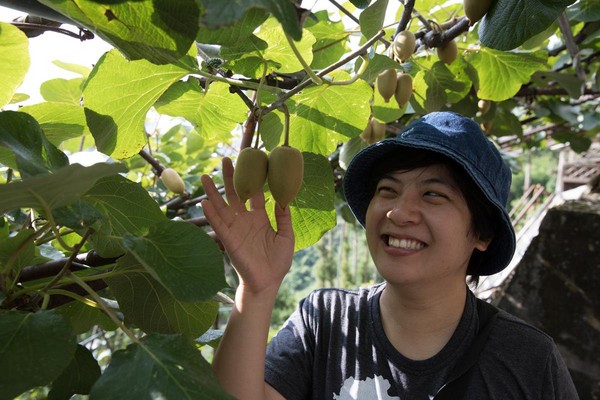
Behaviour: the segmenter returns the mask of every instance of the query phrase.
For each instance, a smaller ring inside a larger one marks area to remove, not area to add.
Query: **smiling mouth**
[[[425,244],[421,241],[409,239],[400,239],[387,235],[383,238],[390,247],[408,250],[418,250],[424,248]]]

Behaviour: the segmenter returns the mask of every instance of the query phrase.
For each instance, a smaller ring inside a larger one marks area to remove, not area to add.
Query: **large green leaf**
[[[32,177],[19,182],[0,185],[0,213],[15,209],[30,207],[40,209],[45,205],[51,209],[67,205],[76,201],[88,190],[92,187],[97,180],[103,177],[117,174],[126,171],[125,165],[99,163],[89,167],[84,167],[78,164],[70,165],[61,169],[50,175]]]
[[[441,109],[449,102],[451,97],[458,100],[466,95],[470,87],[465,81],[458,80],[454,73],[441,61],[437,61],[428,69],[422,70],[418,72],[413,81],[413,101],[428,112],[436,111]]]
[[[223,259],[221,252],[216,244],[203,230],[187,222],[166,220],[151,226],[146,235],[139,237],[128,234],[124,235],[123,245],[151,275],[170,291],[176,299],[187,302],[209,301],[217,292],[227,286],[224,278]]]
[[[259,26],[267,19],[269,14],[263,9],[255,8],[251,8],[244,14],[242,18],[233,25],[214,29],[208,29],[202,26],[198,33],[197,41],[200,43],[215,44],[232,47],[248,39]]]
[[[49,142],[56,146],[60,145],[63,141],[85,135],[91,134],[87,126],[83,107],[79,105],[56,102],[44,102],[25,106],[19,108],[19,112],[24,112],[32,116],[37,120],[45,135]]]
[[[363,11],[360,14],[359,18],[361,31],[365,37],[370,38],[376,34],[382,29],[386,14],[388,4],[388,0],[376,0]]]
[[[573,20],[585,22],[591,22],[600,20],[600,3],[596,0],[580,0],[567,9],[567,14],[570,20]]]
[[[502,101],[511,97],[516,94],[523,84],[529,82],[531,75],[538,70],[543,69],[546,61],[546,57],[539,53],[529,53],[505,52],[487,48],[478,49],[480,50],[468,52],[466,56],[467,61],[473,65],[477,71],[479,80],[479,86],[477,89],[477,94],[479,98],[495,101]]]
[[[71,79],[55,78],[42,83],[40,87],[40,92],[43,98],[48,102],[52,102],[67,103],[75,105],[80,105],[83,90],[84,78],[77,78]]]
[[[114,276],[106,279],[112,293],[118,302],[120,310],[124,314],[127,323],[132,323],[145,332],[168,333],[180,333],[191,338],[196,338],[203,334],[214,323],[219,307],[218,303],[214,301],[184,302],[177,299],[160,283],[148,273],[142,272],[143,268],[132,256],[128,255],[119,259],[119,265]]]
[[[302,35],[302,31],[294,4],[289,0],[257,0],[249,1],[237,0],[233,1],[213,0],[201,0],[206,12],[201,18],[201,25],[211,29],[219,28],[230,25],[241,19],[248,10],[255,7],[267,10],[281,23],[286,33],[296,40],[300,40]]]
[[[328,231],[336,225],[336,215],[334,207],[334,180],[332,168],[327,158],[321,155],[303,152],[304,164],[304,177],[300,191],[290,206],[291,215],[295,237],[295,251],[302,249],[315,243]],[[266,208],[273,226],[276,226],[273,206]],[[268,192],[268,202],[274,205],[274,201]]]
[[[25,77],[29,68],[30,60],[28,46],[29,42],[25,34],[19,29],[8,23],[0,22],[0,77],[0,108],[8,104]]]
[[[583,93],[584,86],[585,82],[575,75],[567,73],[550,71],[537,71],[531,76],[531,80],[541,86],[549,85],[552,82],[556,82],[567,91],[568,94],[571,98],[576,99],[580,97]]]
[[[198,350],[186,339],[180,335],[166,335],[153,333],[146,336],[138,343],[130,345],[125,349],[113,353],[111,363],[92,389],[90,396],[91,400],[171,399],[186,400],[196,400],[205,399],[209,400],[230,399],[220,388],[210,366],[203,358]]]
[[[144,126],[147,111],[170,85],[187,74],[187,70],[182,67],[174,65],[156,65],[144,60],[128,61],[114,50],[105,54],[96,65],[88,80],[84,93],[85,112],[88,126],[95,139],[97,148],[106,154],[118,159],[128,158],[138,153],[147,142]]]
[[[192,79],[186,82],[177,82],[172,86],[160,97],[155,106],[158,112],[174,116],[181,116],[196,125],[198,131],[210,138],[218,138],[223,141],[227,141],[236,125],[244,122],[247,117],[248,108],[238,95],[229,91],[229,85],[221,82],[212,82],[207,91],[203,91],[196,79]],[[222,106],[227,103],[227,107]]]
[[[0,147],[5,147],[5,152],[0,154],[0,162],[10,167],[16,167],[20,172],[22,177],[27,177],[35,175],[47,173],[68,165],[68,159],[66,155],[59,150],[51,143],[47,139],[36,120],[31,116],[27,114],[13,111],[0,112]],[[6,149],[11,151],[7,154]]]
[[[61,375],[52,383],[52,387],[48,395],[48,400],[68,400],[75,394],[88,394],[92,386],[101,375],[100,367],[93,355],[85,346],[77,345],[75,353],[70,363],[63,371]]]
[[[310,65],[314,70],[322,69],[338,61],[349,50],[348,45],[349,34],[346,30],[342,21],[330,21],[327,10],[322,10],[314,14],[316,21],[312,18],[308,18],[305,23],[304,27],[315,37],[316,41],[313,46],[313,60]]]
[[[39,0],[44,4],[80,23],[117,48],[129,59],[135,60],[143,58],[158,64],[175,63],[185,55],[196,38],[200,11],[196,0],[147,0],[125,1],[61,0]]]
[[[79,301],[72,301],[54,309],[55,312],[61,315],[70,322],[70,324],[75,334],[82,334],[89,331],[93,326],[98,326],[105,331],[112,331],[118,328],[116,325],[102,310],[85,304]]]
[[[326,85],[314,86],[307,88],[287,102],[291,116],[290,121],[290,145],[304,151],[325,155],[329,155],[336,149],[338,142],[359,135],[365,127],[371,112],[369,102],[373,94],[372,88],[363,80],[359,80],[349,85]],[[342,80],[350,77],[344,73],[331,74],[336,79]]]
[[[530,38],[543,31],[550,26],[565,9],[568,5],[573,4],[576,0],[496,0],[479,25],[479,36],[482,43],[488,47],[500,50],[510,50],[516,48]]]
[[[76,338],[67,322],[60,316],[53,312],[47,311],[42,311],[35,313],[28,313],[13,311],[0,311],[0,376],[0,399],[10,400],[24,391],[34,387],[48,384],[61,374],[62,370],[69,364],[76,349]]]
[[[121,242],[124,235],[142,235],[148,232],[151,226],[158,222],[167,219],[156,202],[142,186],[119,175],[116,175],[101,179],[84,195],[85,199],[108,217],[99,230],[90,237],[90,241],[99,255],[106,258],[117,257],[125,252]]]

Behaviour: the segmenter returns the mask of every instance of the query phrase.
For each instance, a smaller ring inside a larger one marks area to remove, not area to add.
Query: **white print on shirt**
[[[352,377],[346,379],[338,395],[334,394],[333,400],[361,400],[368,399],[391,400],[400,400],[400,397],[392,397],[387,394],[387,392],[391,386],[389,382],[384,378],[380,376],[376,376],[373,378],[368,378],[365,380],[356,380]]]

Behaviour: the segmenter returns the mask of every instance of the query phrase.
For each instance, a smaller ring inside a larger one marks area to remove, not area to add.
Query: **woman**
[[[275,208],[277,231],[272,230],[264,211],[264,196],[252,198],[249,212],[233,192],[231,161],[224,159],[224,176],[228,205],[224,202],[207,176],[202,178],[209,200],[203,203],[206,216],[223,243],[240,278],[232,314],[212,366],[224,389],[241,399],[461,399],[577,399],[577,395],[567,369],[551,338],[520,320],[475,298],[465,282],[468,274],[475,282],[479,276],[493,274],[508,266],[515,249],[515,234],[505,209],[512,177],[500,154],[472,120],[454,113],[437,111],[415,121],[394,138],[367,147],[354,158],[345,175],[344,188],[347,201],[359,222],[365,227],[370,254],[385,282],[355,291],[328,289],[314,291],[303,302],[265,349],[269,322],[277,290],[291,265],[294,238],[288,209]]]

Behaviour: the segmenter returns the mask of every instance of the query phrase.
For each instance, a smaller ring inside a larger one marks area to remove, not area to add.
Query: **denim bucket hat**
[[[383,140],[365,148],[354,157],[348,167],[344,179],[344,193],[350,208],[361,225],[365,226],[366,212],[372,196],[367,187],[373,167],[377,162],[396,150],[403,148],[414,148],[423,149],[439,153],[457,162],[472,179],[497,211],[498,229],[488,248],[481,255],[479,264],[471,273],[483,276],[497,273],[504,269],[511,261],[516,247],[515,233],[506,209],[511,183],[511,171],[502,159],[498,150],[473,120],[452,112],[433,112],[411,123],[394,138]]]

